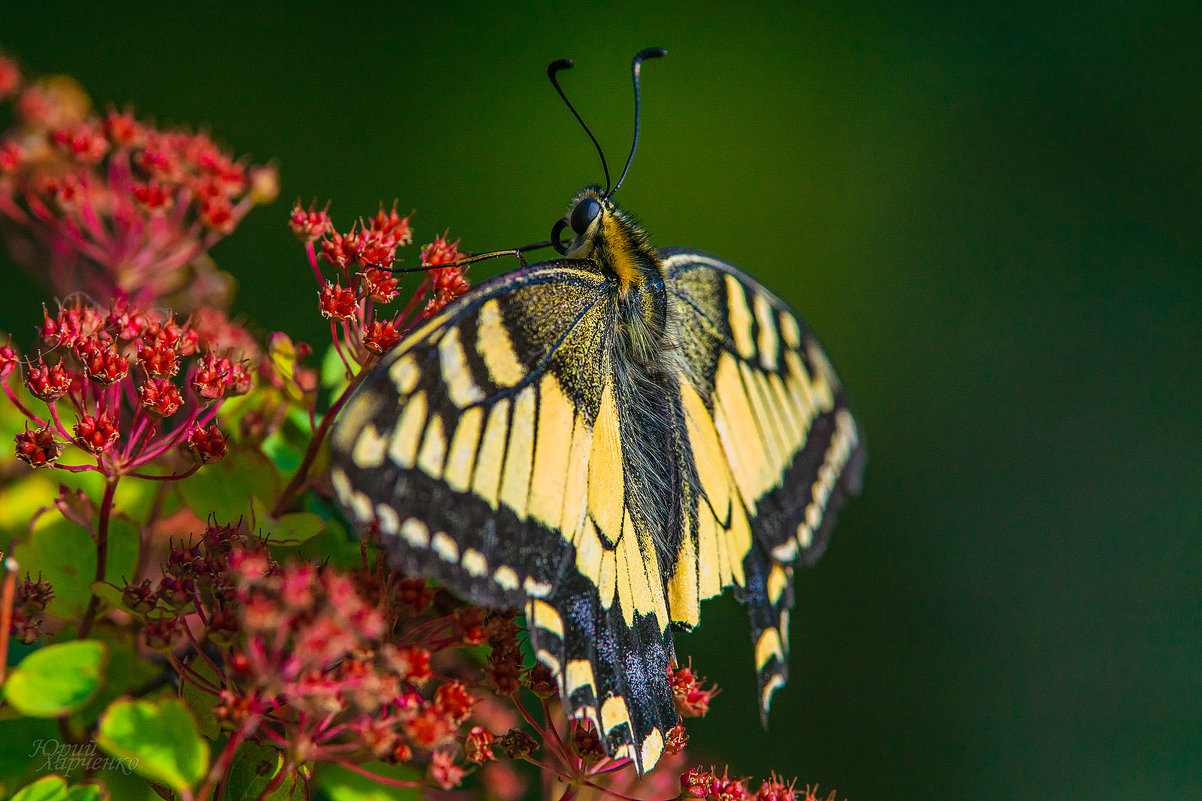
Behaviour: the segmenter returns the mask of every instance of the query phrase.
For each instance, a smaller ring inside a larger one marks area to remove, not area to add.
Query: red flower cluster
[[[182,678],[214,696],[217,719],[235,733],[232,748],[249,736],[272,743],[299,761],[330,761],[347,764],[376,760],[425,764],[430,784],[447,790],[458,785],[469,770],[458,755],[478,764],[495,758],[490,748],[495,736],[480,722],[498,719],[498,702],[466,677],[471,672],[455,623],[463,613],[434,611],[424,593],[414,594],[415,580],[398,578],[381,564],[349,573],[301,562],[276,564],[263,541],[233,527],[210,524],[196,545],[174,544],[160,580],[128,585],[121,594],[126,610],[143,617],[146,643],[168,654],[184,637],[224,644],[220,686],[191,665],[179,664]],[[472,726],[478,707],[486,711]],[[447,675],[448,668],[464,677]]]
[[[350,376],[369,361],[395,347],[404,332],[421,317],[432,315],[471,286],[459,266],[445,266],[461,258],[456,244],[448,242],[444,235],[421,249],[421,263],[426,275],[400,313],[384,314],[378,307],[392,303],[399,295],[399,279],[392,269],[397,260],[397,249],[412,242],[411,217],[398,215],[395,206],[388,212],[382,206],[374,217],[356,222],[346,234],[335,231],[326,210],[311,205],[307,210],[296,204],[290,213],[290,226],[297,237],[305,243],[310,265],[320,284],[318,307],[321,315],[330,321],[332,338]],[[333,265],[336,275],[331,281],[321,273],[320,261]]]
[[[671,673],[670,681],[678,713],[684,718],[705,716],[708,711],[710,702],[720,689],[715,686],[706,689],[702,685],[705,680],[693,673],[691,659],[689,664]]]
[[[10,401],[37,427],[16,435],[16,455],[33,467],[56,466],[67,442],[79,448],[92,464],[57,465],[67,470],[95,470],[110,476],[141,475],[135,471],[152,462],[171,462],[176,446],[186,445],[196,459],[185,475],[203,463],[219,460],[227,451],[226,437],[212,424],[223,399],[248,392],[253,380],[247,364],[209,350],[189,323],[179,323],[167,312],[146,312],[115,301],[107,309],[82,300],[61,305],[53,316],[46,310],[38,333],[46,351],[24,367],[24,386],[30,395],[46,404],[45,415],[31,410],[19,397],[11,381],[0,382]],[[6,379],[23,364],[10,345],[0,348],[0,375]],[[64,405],[76,416],[73,425],[62,420]],[[176,475],[142,475],[154,479],[180,478]],[[47,363],[46,354],[59,353],[59,359]]]
[[[18,224],[27,238],[12,241],[12,250],[45,278],[56,295],[82,290],[102,302],[122,295],[146,307],[173,294],[176,308],[190,308],[228,295],[228,284],[199,259],[219,240],[232,232],[253,205],[273,201],[278,189],[274,167],[250,167],[232,158],[203,133],[158,129],[125,113],[111,111],[103,118],[90,114],[87,96],[71,81],[23,82],[12,61],[0,57],[0,101],[13,97],[17,127],[0,138],[0,213]],[[208,272],[200,282],[196,273]]]

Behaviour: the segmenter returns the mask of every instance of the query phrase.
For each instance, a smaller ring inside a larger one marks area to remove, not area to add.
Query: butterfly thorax
[[[661,361],[667,324],[667,296],[664,281],[664,266],[661,258],[639,225],[596,187],[587,187],[574,199],[569,216],[573,229],[580,229],[567,248],[566,256],[591,261],[613,280],[619,327],[629,353],[639,363],[654,370]],[[595,213],[582,217],[581,211],[590,209]]]

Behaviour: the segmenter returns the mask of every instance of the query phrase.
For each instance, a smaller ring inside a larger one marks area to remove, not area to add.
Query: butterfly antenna
[[[641,102],[641,98],[639,80],[642,61],[652,58],[658,58],[667,55],[667,51],[661,48],[648,48],[637,53],[632,62],[632,73],[634,89],[635,109],[634,135],[631,150],[621,176],[611,192],[607,189],[605,194],[607,198],[612,196],[622,184],[629,170],[636,151],[639,137]]]
[[[608,197],[611,180],[604,153],[597,139],[585,123],[581,116],[567,98],[558,81],[556,75],[559,71],[573,67],[575,63],[570,59],[558,59],[550,64],[547,71],[549,79],[563,100],[585,131],[594,145],[599,155],[606,181],[606,194]]]

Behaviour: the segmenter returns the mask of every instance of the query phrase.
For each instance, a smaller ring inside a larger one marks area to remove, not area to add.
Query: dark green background
[[[10,4],[0,42],[37,71],[73,73],[99,103],[129,104],[160,122],[202,124],[238,153],[279,163],[283,202],[256,212],[213,256],[242,282],[236,309],[265,330],[283,329],[320,346],[325,340],[303,254],[283,224],[292,198],[328,200],[342,226],[383,200],[416,209],[419,240],[449,227],[473,251],[541,240],[579,186],[600,177],[590,146],[542,76],[551,58],[577,59],[564,84],[616,163],[624,158],[630,135],[629,57],[643,46],[665,46],[671,56],[645,67],[644,141],[620,200],[641,217],[657,243],[698,246],[731,259],[771,287],[811,321],[852,393],[871,449],[864,494],[844,512],[827,557],[798,580],[791,683],[777,697],[769,732],[759,729],[745,622],[731,599],[707,604],[701,629],[678,643],[723,690],[710,716],[692,727],[695,754],[761,777],[773,768],[860,801],[884,798],[1191,798],[1202,787],[1199,594],[1202,487],[1199,344],[1202,339],[1202,11],[1142,4],[909,4],[834,3],[822,8],[699,3],[619,5],[574,1],[532,8],[429,3],[412,9],[377,3],[352,12],[294,1],[283,14],[210,3],[129,6]],[[6,260],[0,327],[26,333],[37,318],[41,293]],[[477,279],[507,265],[473,267]]]

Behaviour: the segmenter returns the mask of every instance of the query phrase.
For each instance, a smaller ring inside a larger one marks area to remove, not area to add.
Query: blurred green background
[[[618,165],[630,138],[629,57],[650,44],[671,52],[644,69],[644,141],[619,200],[642,219],[657,244],[701,247],[742,265],[799,310],[820,334],[855,402],[871,450],[864,494],[845,510],[826,558],[798,577],[791,682],[777,697],[767,734],[759,726],[744,612],[729,598],[707,604],[700,629],[677,646],[724,689],[709,717],[691,727],[694,755],[763,777],[771,768],[858,801],[904,795],[932,799],[1023,797],[1112,799],[1197,797],[1202,781],[1202,545],[1202,378],[1197,348],[1202,336],[1202,16],[1196,5],[1008,3],[640,4],[576,3],[370,5],[354,11],[294,1],[281,13],[224,3],[139,5],[8,3],[0,43],[34,72],[74,74],[101,107],[111,102],[162,122],[204,126],[237,153],[279,164],[282,201],[257,211],[212,255],[242,283],[235,308],[264,332],[282,329],[319,346],[326,341],[304,255],[284,224],[293,198],[328,200],[340,226],[384,202],[415,209],[419,242],[447,228],[472,251],[542,240],[579,186],[601,178],[594,152],[543,76],[550,59],[574,57],[565,87]],[[3,255],[0,326],[29,340],[43,294]],[[494,262],[471,268],[476,280],[510,265]]]

